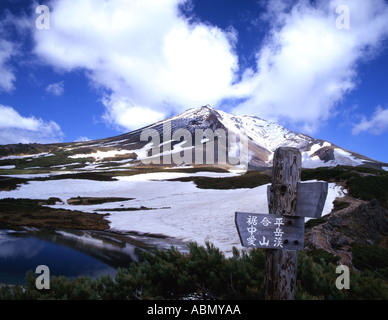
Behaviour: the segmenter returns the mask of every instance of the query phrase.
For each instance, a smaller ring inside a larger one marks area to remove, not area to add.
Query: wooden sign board
[[[244,247],[288,250],[304,250],[304,217],[287,216],[268,214],[263,214],[236,212],[235,217],[235,221],[241,243]]]
[[[311,183],[298,183],[297,195],[296,212],[296,216],[303,217],[320,218],[322,214],[326,200],[328,192],[328,182],[313,182]]]
[[[312,182],[310,183],[298,183],[297,192],[296,213],[295,215],[299,217],[320,218],[322,214],[327,196],[328,192],[328,182]],[[271,186],[268,186],[267,191],[267,197],[269,202],[269,200]]]

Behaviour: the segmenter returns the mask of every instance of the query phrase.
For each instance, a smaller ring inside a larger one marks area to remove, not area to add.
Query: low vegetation
[[[4,177],[1,177],[0,175],[0,191],[10,191],[16,189],[20,184],[24,184],[28,182],[28,180],[23,178]]]
[[[0,145],[0,157],[12,155],[29,155],[39,154],[45,152],[51,152],[56,149],[59,148],[55,145],[37,144],[38,143],[26,144],[19,143],[19,144]]]
[[[388,209],[388,172],[386,171],[363,167],[353,167],[340,166],[332,168],[327,168],[307,169],[302,171],[302,181],[316,179],[331,182],[342,183],[352,197],[367,201],[370,201],[376,199],[383,208]]]
[[[30,199],[19,199],[7,198],[5,199],[0,199],[0,225],[13,226],[27,226],[41,228],[61,229],[64,228],[71,229],[94,230],[105,230],[109,228],[109,224],[105,219],[105,214],[90,213],[60,209],[55,209],[45,206],[48,205],[53,205],[57,202],[61,202],[61,200],[57,198],[50,198],[46,200]]]
[[[145,252],[142,262],[131,264],[129,268],[119,268],[114,279],[109,276],[103,276],[93,279],[82,277],[72,280],[61,277],[51,277],[50,290],[37,290],[35,285],[36,275],[31,271],[27,273],[25,286],[4,286],[0,288],[0,299],[104,299],[138,300],[157,299],[167,300],[172,299],[201,299],[212,300],[227,299],[231,300],[248,299],[264,299],[265,250],[253,249],[248,253],[240,252],[234,247],[233,257],[227,258],[216,248],[208,242],[205,247],[190,242],[188,254],[182,253],[174,248],[167,250],[156,250],[153,254]],[[340,290],[336,288],[336,264],[337,258],[328,253],[319,250],[312,252],[299,252],[296,294],[296,299],[325,299],[329,300],[364,299],[368,300],[377,299],[388,300],[387,280],[381,277],[375,272],[369,270],[351,271],[350,276],[351,286],[350,290]]]
[[[271,182],[271,176],[265,173],[258,171],[249,171],[242,175],[230,177],[217,178],[205,177],[186,177],[182,178],[172,179],[169,181],[179,181],[184,182],[193,181],[199,189],[227,189],[250,188],[254,188]]]
[[[67,203],[71,205],[94,205],[108,203],[125,201],[129,201],[135,199],[133,198],[129,198],[109,197],[82,197],[78,196],[78,197],[67,199]]]
[[[360,243],[353,246],[352,252],[353,254],[353,262],[355,267],[359,270],[369,270],[374,272],[378,275],[384,279],[388,279],[388,249],[380,246],[374,246]]]
[[[36,275],[32,272],[27,273],[25,286],[0,286],[0,299],[122,299],[126,300],[139,299],[184,299],[188,298],[201,299],[264,299],[264,268],[265,250],[251,250],[247,253],[240,252],[234,248],[234,256],[226,259],[220,250],[209,244],[203,247],[191,242],[188,255],[173,248],[166,250],[155,250],[152,254],[145,252],[141,262],[132,264],[129,268],[118,269],[115,279],[108,276],[101,276],[94,279],[83,277],[71,280],[63,277],[51,277],[51,290],[38,291],[35,286]],[[357,243],[352,246],[353,264],[357,270],[351,270],[351,290],[338,290],[335,286],[338,257],[320,249],[299,252],[296,299],[379,299],[388,300],[388,252],[386,248]],[[104,215],[48,208],[44,206],[57,203],[61,199],[52,198],[44,200],[16,199],[0,199],[0,224],[58,228],[79,228],[97,230],[103,230],[109,227]],[[315,179],[342,184],[348,190],[349,195],[366,201],[376,200],[382,207],[388,209],[388,172],[368,168],[337,167],[302,170],[302,181]],[[194,177],[174,179],[174,181],[192,181],[201,189],[222,189],[253,188],[271,182],[271,175],[257,171],[249,171],[244,175],[224,178]],[[219,172],[228,172],[220,168],[161,169],[140,166],[131,170],[121,171],[72,173],[33,179],[39,181],[63,179],[85,179],[97,181],[114,181],[115,177],[154,172],[180,172],[191,173],[204,171]],[[131,199],[78,198],[70,199],[72,205],[98,204],[114,201],[126,201]],[[28,183],[27,179],[2,177],[0,181],[0,190],[11,190],[23,183]],[[306,229],[327,222],[327,217],[312,219],[306,224]],[[152,210],[152,208],[119,207],[114,211]],[[347,207],[347,202],[334,202],[334,210],[341,210]],[[24,160],[16,164],[18,169],[26,168]],[[45,162],[49,167],[50,159],[46,156]],[[40,161],[39,166],[44,167]]]

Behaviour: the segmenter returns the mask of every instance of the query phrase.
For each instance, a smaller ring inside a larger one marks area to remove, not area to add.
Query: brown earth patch
[[[27,226],[41,228],[57,229],[61,228],[83,230],[98,230],[100,231],[109,229],[109,224],[105,217],[109,215],[107,214],[88,213],[79,211],[74,211],[62,209],[54,209],[43,205],[52,204],[52,200],[10,199],[0,199],[0,225],[7,226]]]

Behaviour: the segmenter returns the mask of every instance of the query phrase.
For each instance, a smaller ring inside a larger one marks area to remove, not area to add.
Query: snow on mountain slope
[[[249,141],[249,151],[251,166],[255,162],[260,166],[272,166],[273,155],[276,149],[280,147],[291,147],[298,148],[302,153],[303,167],[308,168],[343,165],[352,166],[365,165],[376,166],[380,168],[382,164],[363,156],[343,149],[327,141],[316,139],[301,133],[294,132],[274,122],[267,121],[254,116],[235,116],[220,110],[216,110],[208,106],[204,106],[196,109],[190,109],[183,113],[161,122],[157,124],[160,125],[169,121],[172,123],[172,129],[183,128],[188,129],[192,132],[198,128],[222,129],[244,137]]]
[[[251,116],[242,116],[240,117],[234,116],[222,111],[217,111],[222,117],[220,121],[224,124],[227,129],[241,132],[257,144],[272,152],[274,152],[278,147],[282,147],[284,146],[301,148],[299,147],[307,145],[311,142],[311,138],[288,130],[282,126],[272,122],[268,122],[259,118]]]
[[[249,162],[249,168],[271,167],[274,153],[278,147],[292,147],[297,148],[302,152],[303,168],[312,168],[342,165],[351,166],[357,166],[361,165],[373,167],[377,169],[387,168],[388,164],[379,162],[353,152],[345,150],[327,141],[314,138],[304,134],[292,131],[277,123],[264,120],[254,116],[236,116],[220,110],[216,110],[209,106],[190,109],[180,114],[137,130],[114,137],[91,141],[52,145],[36,145],[36,150],[49,150],[49,152],[32,155],[24,155],[22,150],[26,149],[17,145],[13,146],[15,152],[2,151],[4,155],[0,160],[0,165],[13,165],[9,160],[29,157],[27,161],[31,161],[38,157],[52,155],[56,152],[68,152],[69,164],[74,163],[79,159],[93,158],[94,162],[89,163],[84,169],[94,169],[97,162],[101,165],[115,162],[116,169],[121,162],[124,167],[141,164],[161,165],[167,167],[183,164],[188,165],[205,164],[220,165],[225,154],[227,154],[226,170],[237,166],[231,159],[241,157],[241,150],[247,156],[243,166]],[[192,155],[179,164],[165,161],[169,156],[179,158],[180,154]],[[204,148],[207,154],[211,147],[214,152],[213,162],[206,162]],[[225,132],[228,142],[216,137],[216,132]],[[162,160],[158,163],[154,162],[146,163],[147,161],[158,158]],[[181,131],[187,132],[191,136],[178,135]],[[202,151],[202,163],[196,158]],[[202,136],[195,134],[200,130],[204,131]],[[10,148],[6,146],[2,146],[6,151]],[[150,135],[144,134],[150,131]]]

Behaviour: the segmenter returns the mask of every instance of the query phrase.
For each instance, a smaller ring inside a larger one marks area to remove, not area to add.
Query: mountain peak
[[[204,106],[203,106],[197,109],[207,109],[211,111],[215,111],[214,107],[213,109],[209,104]]]
[[[187,111],[182,114],[190,113],[197,114],[218,113],[216,109],[215,109],[209,105],[205,105],[197,108],[193,108],[186,110]]]
[[[292,147],[297,148],[301,151],[303,158],[303,166],[306,168],[312,168],[322,166],[330,167],[331,166],[342,165],[359,166],[357,165],[381,166],[377,162],[365,157],[343,149],[329,142],[313,138],[304,134],[292,131],[281,125],[272,121],[268,121],[257,117],[248,115],[236,116],[220,110],[215,109],[209,105],[205,105],[197,108],[192,108],[172,118],[174,122],[173,129],[180,128],[184,128],[192,132],[197,129],[210,129],[214,130],[221,129],[237,134],[246,138],[249,142],[251,164],[254,162],[260,166],[271,166],[273,154],[278,147]]]
[[[221,110],[216,110],[208,104],[200,107],[189,109],[182,113],[140,129],[118,136],[92,141],[69,144],[69,147],[84,150],[82,157],[95,157],[100,159],[104,153],[111,160],[118,155],[120,160],[127,161],[121,158],[127,157],[129,162],[137,163],[148,157],[150,154],[163,153],[165,143],[172,141],[172,149],[167,152],[174,153],[181,152],[185,149],[195,151],[196,146],[192,143],[198,140],[195,134],[201,130],[205,131],[209,129],[214,132],[225,132],[228,138],[231,134],[248,142],[249,160],[250,167],[268,167],[272,166],[273,155],[278,147],[292,147],[297,148],[302,152],[303,168],[330,167],[338,165],[357,166],[362,165],[387,170],[388,164],[381,163],[355,153],[343,149],[327,141],[316,139],[306,135],[292,131],[279,124],[248,115],[236,116]],[[183,141],[175,141],[171,135],[181,128],[192,135],[191,144],[186,145],[182,148]],[[154,129],[153,133],[159,134],[160,144],[150,145],[149,141],[142,140],[141,135],[146,131],[143,129]],[[9,147],[0,148],[0,154],[7,156],[20,155],[24,149],[16,145],[14,152],[5,149]],[[45,149],[49,152],[65,147],[59,146],[41,146],[38,153]],[[227,146],[227,150],[237,151],[238,147],[236,143]],[[206,145],[206,139],[200,139],[199,150]],[[95,152],[91,155],[84,151],[89,148]],[[117,148],[116,152],[111,148]]]
[[[171,118],[171,120],[189,120],[188,124],[192,125],[194,124],[196,125],[201,124],[204,126],[209,126],[209,128],[213,128],[219,121],[222,117],[218,111],[209,105],[205,105],[197,108],[191,108],[180,114]]]

